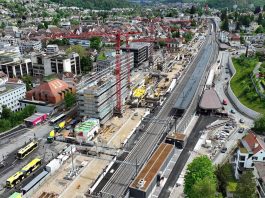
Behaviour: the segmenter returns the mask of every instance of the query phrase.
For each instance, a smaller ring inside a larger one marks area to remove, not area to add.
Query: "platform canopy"
[[[205,90],[202,96],[199,106],[201,109],[208,110],[214,110],[222,108],[222,105],[220,100],[215,90],[213,89],[207,89],[209,90]]]

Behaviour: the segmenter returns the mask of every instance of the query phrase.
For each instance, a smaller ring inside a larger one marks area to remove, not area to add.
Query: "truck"
[[[53,131],[50,131],[48,138],[47,136],[47,141],[48,143],[52,143],[54,141],[55,137],[55,130],[51,130]]]

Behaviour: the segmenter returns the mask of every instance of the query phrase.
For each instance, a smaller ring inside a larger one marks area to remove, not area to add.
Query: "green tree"
[[[38,24],[38,30],[41,29],[46,29],[43,23],[39,23],[41,24]]]
[[[234,195],[235,198],[256,198],[256,183],[252,171],[245,171],[240,178],[238,182],[238,183],[235,194]]]
[[[257,119],[254,121],[254,125],[253,129],[256,133],[261,134],[263,134],[264,136],[265,132],[265,116],[263,115],[261,116]]]
[[[68,94],[67,92],[64,98],[66,108],[69,108],[73,106],[76,102],[76,95],[72,93],[68,92]]]
[[[259,26],[255,31],[255,33],[260,34],[258,33],[263,33],[264,32],[264,28],[261,26]]]
[[[1,118],[5,119],[9,119],[11,117],[12,113],[11,109],[7,108],[7,106],[5,105],[3,105],[2,108]]]
[[[101,46],[101,38],[99,37],[92,37],[90,40],[90,48],[94,49],[99,50]]]
[[[195,20],[192,20],[191,22],[191,26],[194,27],[196,27],[197,24]]]
[[[229,31],[229,25],[228,18],[225,18],[222,24],[221,28],[222,30]]]
[[[26,90],[29,91],[31,90],[33,86],[32,77],[28,75],[22,77],[22,81],[26,84]]]
[[[205,179],[216,185],[216,177],[214,173],[214,167],[212,164],[211,160],[206,156],[202,156],[195,158],[188,166],[187,171],[184,178],[184,193],[185,193],[187,197],[192,198],[194,197],[195,190],[199,188],[201,186],[205,185],[205,182],[199,182],[204,179]],[[197,182],[197,187],[196,185]]]
[[[262,13],[259,13],[259,15],[257,21],[258,24],[261,25],[263,20],[263,16]]]
[[[12,127],[10,121],[5,119],[0,119],[0,132],[4,132],[8,130]]]
[[[189,197],[190,198],[216,198],[216,183],[213,182],[211,178],[206,177],[196,182],[192,187],[192,191]]]
[[[93,67],[92,65],[92,61],[91,56],[86,56],[88,57],[82,57],[80,61],[82,70],[83,73],[87,73],[91,71]]]
[[[66,53],[69,54],[73,52],[78,53],[81,58],[86,56],[87,54],[86,49],[80,45],[74,45],[72,46],[66,50]]]
[[[187,32],[183,34],[183,38],[184,37],[186,42],[188,42],[192,40],[193,36],[191,32]]]
[[[226,188],[228,184],[229,181],[234,181],[233,170],[231,164],[227,163],[223,165],[222,166],[218,165],[215,172],[217,178],[218,184],[218,191],[222,193],[224,197],[225,195],[226,197]]]
[[[6,26],[5,22],[2,21],[0,27],[2,29],[4,29]]]
[[[195,6],[193,4],[190,10],[190,14],[195,14],[196,12],[197,11]]]

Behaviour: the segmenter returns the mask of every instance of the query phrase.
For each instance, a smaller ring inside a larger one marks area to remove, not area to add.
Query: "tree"
[[[11,124],[9,120],[4,119],[0,119],[0,132],[3,132],[9,130],[11,128]]]
[[[7,106],[3,105],[2,108],[1,118],[5,119],[9,119],[11,117],[12,113],[11,109],[7,108]]]
[[[261,12],[261,7],[259,6],[257,6],[254,11],[254,14],[257,14]]]
[[[254,121],[254,125],[253,129],[256,133],[261,134],[265,134],[265,116],[263,115]]]
[[[245,40],[242,34],[240,37],[240,42],[241,44],[245,44]]]
[[[197,11],[195,6],[193,4],[190,10],[190,14],[195,14],[196,12]]]
[[[74,45],[72,46],[66,50],[67,55],[68,54],[73,53],[73,52],[78,53],[81,58],[86,56],[87,54],[86,49],[80,45]]]
[[[26,90],[29,91],[31,90],[33,86],[32,77],[28,75],[22,77],[22,81],[26,84]]]
[[[201,180],[197,181],[193,186],[192,188],[192,192],[189,198],[215,198],[216,190],[216,183],[212,182],[212,180],[210,178],[206,177]]]
[[[221,19],[223,22],[226,18],[227,20],[227,10],[225,9],[221,11]]]
[[[92,65],[92,61],[91,56],[86,56],[88,57],[82,57],[80,61],[82,70],[83,73],[87,73],[91,71],[93,67]]]
[[[90,40],[90,47],[93,49],[99,50],[101,46],[101,38],[99,37],[92,37]]]
[[[255,33],[260,34],[258,33],[263,33],[264,32],[264,28],[261,26],[259,26],[255,31]]]
[[[234,195],[235,198],[245,198],[243,197],[252,198],[256,198],[256,183],[252,171],[245,171],[240,178],[238,182],[238,183],[235,194]]]
[[[194,27],[197,25],[195,20],[192,20],[191,22],[191,26]]]
[[[228,184],[229,181],[233,181],[234,179],[233,173],[233,169],[231,165],[232,164],[227,163],[221,166],[219,164],[216,169],[215,174],[217,178],[218,184],[218,191],[222,193],[224,197],[225,195],[226,197],[226,188]]]
[[[185,37],[185,42],[187,42],[191,41],[193,36],[191,32],[187,32],[183,34],[184,39]]]
[[[215,185],[216,185],[216,178],[214,172],[214,167],[212,164],[211,160],[206,156],[202,156],[195,158],[188,166],[187,171],[184,178],[185,183],[184,184],[184,192],[188,198],[193,198],[195,192],[193,191],[197,189],[198,189],[199,186],[204,186],[205,184],[205,182],[200,182],[201,180],[206,179]]]
[[[224,30],[228,32],[229,32],[229,27],[228,18],[226,18],[223,22],[221,27],[223,31]]]
[[[72,93],[68,92],[67,92],[64,98],[65,104],[66,107],[69,108],[73,106],[76,102],[76,95]]]
[[[259,15],[257,21],[259,25],[261,25],[263,20],[263,16],[262,13],[259,13]]]

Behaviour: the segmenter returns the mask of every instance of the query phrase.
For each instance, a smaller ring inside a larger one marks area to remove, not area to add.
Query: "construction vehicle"
[[[47,136],[47,141],[48,143],[52,143],[55,139],[55,130],[51,130],[53,131],[50,131],[48,138]]]

